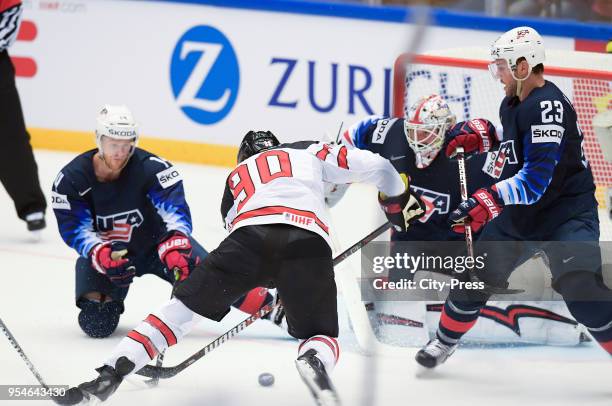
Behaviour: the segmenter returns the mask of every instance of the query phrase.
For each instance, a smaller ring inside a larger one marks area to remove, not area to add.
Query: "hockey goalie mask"
[[[134,152],[136,146],[138,142],[139,134],[138,127],[129,109],[125,106],[121,106],[105,105],[100,111],[97,116],[96,137],[96,143],[101,155],[105,160],[104,155],[114,151],[105,151],[103,145],[103,139],[106,138],[114,140],[121,140],[130,141],[127,145],[129,151],[127,156],[126,163]]]
[[[426,168],[436,157],[443,145],[445,138],[446,131],[455,124],[456,119],[446,102],[439,96],[434,94],[420,99],[412,105],[405,115],[405,131],[410,148],[414,151],[416,159],[416,166],[421,169]]]

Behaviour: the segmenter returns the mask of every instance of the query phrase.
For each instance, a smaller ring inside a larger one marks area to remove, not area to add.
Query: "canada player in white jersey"
[[[387,160],[371,152],[314,142],[301,142],[281,145],[271,132],[251,131],[245,137],[239,149],[238,165],[228,177],[221,207],[222,216],[230,235],[186,277],[176,285],[174,298],[150,315],[121,341],[98,371],[99,377],[69,390],[64,397],[57,399],[61,404],[75,404],[87,399],[105,400],[116,390],[125,376],[137,371],[154,358],[156,354],[181,340],[203,316],[219,322],[229,311],[231,303],[256,286],[276,287],[283,302],[290,334],[300,340],[296,368],[320,405],[336,405],[340,403],[328,375],[339,358],[337,308],[332,256],[329,240],[329,224],[324,203],[323,182],[343,183],[364,182],[375,185],[379,191],[379,200],[389,220],[400,230],[405,230],[410,222],[422,214],[420,203],[411,193],[406,181]]]

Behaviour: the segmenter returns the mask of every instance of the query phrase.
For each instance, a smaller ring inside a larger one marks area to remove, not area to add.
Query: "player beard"
[[[517,82],[513,80],[508,83],[501,82],[504,86],[504,90],[507,97],[513,97],[517,95]]]
[[[105,155],[104,157],[100,156],[107,167],[107,168],[114,172],[120,171],[126,165],[128,158],[129,160],[129,155],[123,156],[111,156]]]

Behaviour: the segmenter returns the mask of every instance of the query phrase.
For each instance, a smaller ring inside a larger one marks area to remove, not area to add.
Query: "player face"
[[[419,129],[409,126],[407,133],[408,141],[409,145],[415,153],[417,167],[423,169],[429,165],[437,155],[442,145],[443,139],[440,135],[440,130],[438,125],[434,125],[429,128],[426,126],[421,125]]]
[[[504,85],[504,89],[506,96],[511,97],[516,95],[517,87],[517,83],[508,64],[507,60],[503,59],[497,59],[489,65],[489,69],[493,77],[498,80]]]
[[[118,140],[102,136],[101,143],[105,161],[111,170],[121,170],[129,158],[134,147],[134,140]]]

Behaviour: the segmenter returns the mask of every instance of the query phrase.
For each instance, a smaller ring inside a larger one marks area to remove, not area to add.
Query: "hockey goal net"
[[[492,78],[487,67],[489,62],[488,51],[482,48],[464,48],[431,52],[415,55],[411,58],[406,54],[401,55],[395,60],[393,86],[393,116],[403,117],[405,106],[409,106],[422,96],[435,93],[446,99],[459,121],[480,117],[488,119],[499,127],[499,105],[504,95],[503,86]],[[559,87],[573,103],[577,112],[579,123],[585,135],[585,153],[592,167],[597,188],[597,196],[601,209],[610,209],[610,199],[606,197],[608,188],[612,187],[612,163],[604,160],[601,148],[593,129],[592,120],[597,113],[612,109],[612,59],[610,55],[586,52],[568,51],[547,51],[547,61],[545,65],[545,76]],[[612,240],[612,225],[606,212],[600,209],[601,231],[601,240]]]

